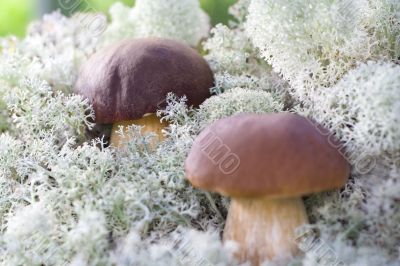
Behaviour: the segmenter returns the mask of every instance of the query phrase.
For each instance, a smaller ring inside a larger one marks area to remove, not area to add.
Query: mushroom
[[[331,139],[327,130],[305,118],[292,113],[258,115],[254,114],[243,114],[219,120],[207,127],[195,140],[185,162],[186,176],[194,187],[220,193],[232,197],[223,237],[225,241],[232,240],[240,244],[236,255],[239,261],[251,261],[252,265],[259,265],[264,261],[286,261],[299,252],[295,242],[295,229],[308,222],[303,202],[301,197],[304,195],[342,187],[349,176],[350,168],[348,163],[338,150],[339,142]]]
[[[163,140],[162,130],[165,126],[155,114],[158,108],[164,107],[167,94],[171,92],[179,97],[186,96],[188,105],[199,106],[210,94],[210,89],[214,82],[212,71],[206,61],[193,49],[183,44],[173,40],[158,38],[143,38],[123,41],[102,50],[93,55],[82,67],[74,89],[76,93],[88,98],[93,106],[96,116],[95,122],[102,124],[114,124],[111,136],[111,144],[117,147],[121,145],[121,140],[116,132],[120,126],[125,126],[133,124],[144,126],[142,133],[151,131],[156,133],[159,139]]]

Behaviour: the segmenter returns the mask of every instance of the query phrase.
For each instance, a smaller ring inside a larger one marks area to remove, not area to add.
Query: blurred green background
[[[59,8],[58,0],[0,0],[0,36],[3,36],[12,34],[20,37],[24,36],[27,24],[31,21],[37,19],[46,13]],[[202,8],[210,15],[213,24],[221,23],[225,23],[229,20],[228,9],[236,0],[200,0]],[[106,12],[113,3],[118,2],[118,0],[64,0],[62,1],[71,5],[75,2],[80,5],[76,9],[76,11],[88,9]],[[129,6],[133,5],[135,0],[119,0]]]

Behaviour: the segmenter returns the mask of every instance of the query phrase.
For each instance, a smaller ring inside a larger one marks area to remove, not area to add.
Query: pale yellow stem
[[[235,255],[240,262],[250,261],[252,266],[257,266],[266,261],[273,261],[278,260],[281,262],[287,261],[299,252],[296,241],[295,229],[302,225],[308,223],[308,221],[303,202],[301,198],[285,199],[247,198],[233,198],[231,203],[224,231],[224,241],[232,240],[239,244],[239,250]]]
[[[110,142],[111,145],[118,148],[122,148],[124,142],[130,141],[126,137],[122,138],[119,134],[116,133],[121,125],[126,130],[128,126],[135,124],[136,125],[143,126],[141,133],[144,134],[152,132],[158,136],[154,139],[153,144],[156,144],[157,142],[161,142],[164,138],[162,131],[168,124],[164,122],[160,122],[160,118],[155,115],[157,114],[152,113],[146,115],[139,119],[133,120],[123,121],[115,123],[113,125]]]

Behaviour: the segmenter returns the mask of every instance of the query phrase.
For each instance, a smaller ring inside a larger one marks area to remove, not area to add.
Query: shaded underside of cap
[[[192,48],[173,40],[157,38],[144,38],[124,41],[100,51],[91,57],[82,68],[78,79],[75,85],[75,92],[89,99],[94,108],[96,116],[96,122],[105,124],[140,118],[147,113],[152,113],[165,106],[165,98],[170,91],[179,97],[186,96],[190,105],[197,106],[210,96],[210,89],[213,85],[213,75],[206,61]]]
[[[227,196],[240,197],[293,197],[338,188],[344,185],[349,175],[350,166],[343,156],[343,148],[335,138],[326,130],[312,121],[295,114],[282,113],[261,115],[251,114],[243,114],[219,120],[208,127],[197,137],[185,162],[186,176],[195,187],[220,193]]]

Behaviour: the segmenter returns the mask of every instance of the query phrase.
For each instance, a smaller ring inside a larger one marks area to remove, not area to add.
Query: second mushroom
[[[209,126],[197,137],[185,162],[186,176],[195,187],[216,192],[232,198],[224,231],[224,240],[233,240],[239,244],[239,250],[236,255],[240,262],[251,261],[252,265],[259,265],[265,261],[287,261],[299,252],[295,242],[295,229],[308,222],[303,202],[301,197],[304,195],[342,187],[349,176],[349,165],[338,150],[339,143],[328,139],[329,135],[327,130],[298,115],[288,113],[259,115],[253,114],[243,114],[219,120]]]

